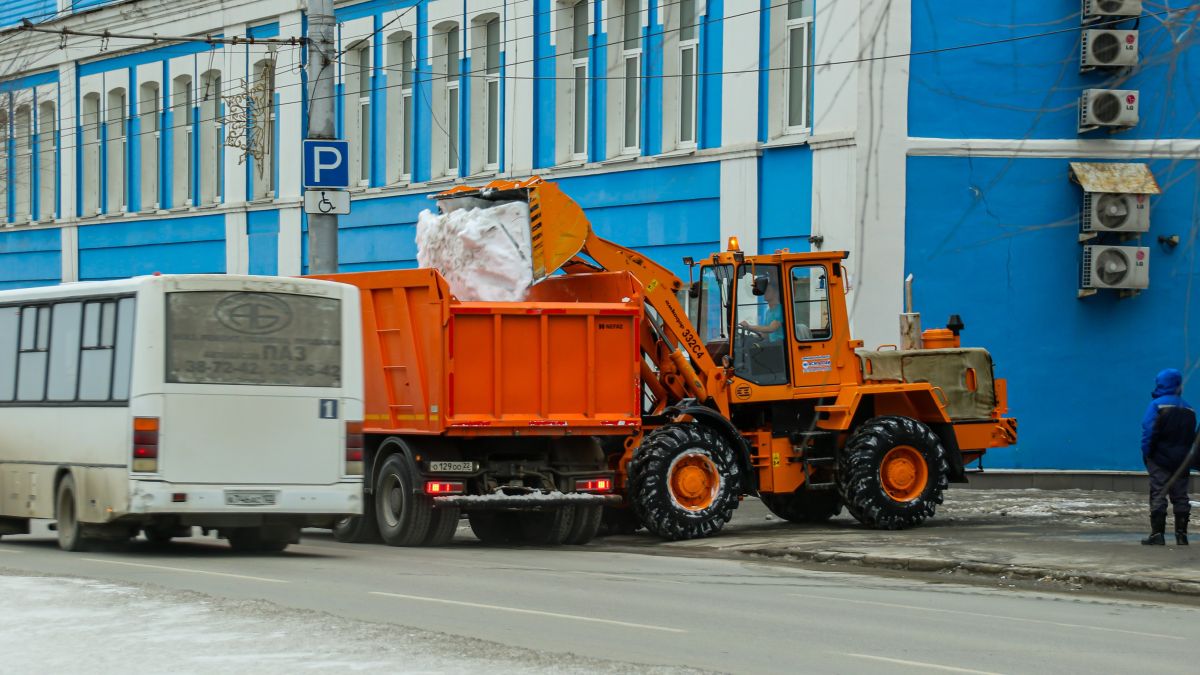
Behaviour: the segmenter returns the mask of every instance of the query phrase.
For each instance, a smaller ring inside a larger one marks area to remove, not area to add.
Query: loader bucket
[[[548,183],[536,176],[522,181],[497,180],[480,187],[459,186],[435,195],[444,214],[460,208],[486,208],[489,202],[525,201],[528,205],[530,217],[529,226],[531,235],[533,283],[539,282],[553,274],[582,250],[590,233],[590,225],[582,209],[553,183]]]

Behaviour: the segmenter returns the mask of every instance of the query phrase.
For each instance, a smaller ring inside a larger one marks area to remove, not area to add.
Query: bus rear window
[[[168,383],[333,387],[341,386],[341,303],[338,299],[291,294],[214,291],[168,292],[166,319],[166,379]]]

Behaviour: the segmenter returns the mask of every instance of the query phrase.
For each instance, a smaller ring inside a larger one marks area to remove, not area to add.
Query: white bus
[[[55,519],[59,545],[69,551],[83,550],[94,540],[128,540],[141,532],[156,543],[189,534],[194,526],[217,531],[235,550],[280,551],[297,541],[301,526],[331,527],[336,520],[361,513],[362,379],[361,329],[358,289],[338,283],[307,279],[221,275],[159,275],[129,279],[0,292],[0,535],[28,533],[30,518]]]

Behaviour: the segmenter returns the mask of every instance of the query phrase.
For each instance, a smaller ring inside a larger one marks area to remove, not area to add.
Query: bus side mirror
[[[755,277],[752,283],[752,292],[754,296],[763,296],[769,283],[769,278],[763,274]]]

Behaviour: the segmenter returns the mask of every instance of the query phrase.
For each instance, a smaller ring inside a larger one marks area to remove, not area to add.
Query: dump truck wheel
[[[453,538],[457,530],[461,515],[458,508],[443,507],[434,509],[428,534],[424,544],[430,546],[442,546],[448,544]]]
[[[832,490],[814,491],[802,487],[794,492],[782,494],[760,494],[761,501],[771,512],[780,518],[796,523],[819,523],[824,522],[840,513],[842,509],[841,499],[837,492]]]
[[[628,465],[629,495],[633,510],[642,524],[652,533],[669,540],[679,540],[705,537],[718,533],[731,518],[741,491],[741,476],[733,451],[721,436],[708,427],[694,423],[672,423],[656,429],[647,435]]]
[[[595,537],[600,528],[604,507],[600,505],[583,505],[572,507],[575,511],[573,524],[570,532],[562,543],[569,545],[582,545],[587,543]]]
[[[635,533],[642,526],[632,508],[626,507],[615,507],[604,506],[598,536],[604,536],[627,535]]]
[[[373,543],[381,541],[376,520],[374,499],[368,495],[364,495],[363,506],[363,514],[359,516],[348,516],[335,521],[332,531],[336,540],[343,543]]]
[[[492,545],[500,545],[511,544],[520,537],[520,524],[517,518],[518,514],[513,512],[497,512],[485,511],[469,513],[468,519],[472,532],[482,543]]]
[[[380,469],[375,488],[375,510],[379,533],[384,542],[391,546],[417,546],[424,542],[429,531],[433,510],[432,499],[416,492],[417,477],[410,461],[403,454],[397,453],[389,456]]]
[[[839,493],[849,512],[862,524],[877,529],[897,530],[916,526],[934,515],[936,506],[942,502],[949,469],[945,450],[940,440],[928,426],[911,418],[899,416],[886,416],[869,419],[858,428],[848,442],[839,459]]]
[[[575,508],[570,506],[560,506],[542,511],[537,511],[520,513],[518,519],[520,526],[522,542],[537,545],[549,546],[562,544],[571,533],[575,515]]]

